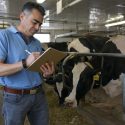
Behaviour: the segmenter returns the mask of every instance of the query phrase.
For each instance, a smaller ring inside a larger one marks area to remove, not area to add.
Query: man
[[[39,73],[30,71],[26,69],[35,59],[39,57],[41,52],[42,52],[42,48],[40,42],[32,36],[39,30],[39,29],[43,21],[43,18],[45,14],[45,11],[43,7],[36,3],[32,2],[27,2],[23,7],[22,11],[20,15],[20,24],[16,27],[11,27],[0,31],[0,82],[4,87],[3,113],[3,114],[5,121],[5,125],[23,125],[25,120],[26,115],[27,116],[31,125],[48,125],[48,108],[44,93],[42,89],[42,85],[43,81],[42,81]],[[43,77],[49,77],[54,71],[54,67],[53,63],[50,64],[46,63],[45,65],[41,65],[40,69],[43,75]],[[24,50],[30,51],[31,54],[29,54]]]

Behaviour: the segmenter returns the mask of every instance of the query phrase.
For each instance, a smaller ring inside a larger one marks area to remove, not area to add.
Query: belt
[[[19,89],[21,90],[9,88],[5,86],[4,86],[3,90],[6,92],[14,94],[35,94],[40,92],[41,90],[42,92],[42,85],[40,85],[31,89]]]

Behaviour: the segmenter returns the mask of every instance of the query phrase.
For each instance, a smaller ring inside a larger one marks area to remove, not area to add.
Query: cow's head
[[[74,76],[73,77],[73,82],[75,85],[73,86],[76,86],[76,93],[75,97],[77,101],[77,105],[78,105],[81,98],[85,98],[86,93],[92,88],[98,88],[100,85],[101,72],[100,71],[99,73],[100,69],[94,69],[94,68],[89,62],[88,62],[81,63],[81,67],[79,62],[78,64],[78,67],[74,67],[75,71],[72,70]],[[66,100],[66,103],[72,102],[73,105],[75,103],[75,99],[70,97],[66,97],[65,102]],[[82,71],[78,72],[78,68],[82,69],[80,70]]]
[[[58,73],[51,78],[50,78],[46,81],[48,84],[52,84],[53,82],[54,86],[54,89],[58,95],[59,101],[59,105],[63,106],[65,101],[65,98],[68,96],[72,89],[73,85],[71,84],[73,83],[72,80],[73,75],[72,77],[72,72],[69,71],[71,70],[67,71],[66,71],[64,76],[62,73]]]
[[[68,75],[67,76],[63,76],[65,77],[64,79],[64,83],[61,82],[56,84],[57,89],[56,89],[58,93],[59,97],[59,102],[61,105],[65,104],[67,106],[73,107],[77,107],[77,104],[78,106],[80,100],[83,96],[84,99],[86,93],[91,89],[93,82],[94,84],[93,88],[96,88],[100,86],[99,84],[100,78],[100,74],[99,72],[94,70],[92,67],[87,65],[88,64],[83,63],[79,63],[77,64],[73,67],[72,72],[68,73]]]

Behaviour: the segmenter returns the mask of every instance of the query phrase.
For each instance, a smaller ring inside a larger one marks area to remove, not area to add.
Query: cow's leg
[[[68,104],[68,103],[72,104],[72,107],[77,107],[76,94],[76,90],[77,86],[80,76],[81,72],[85,69],[86,65],[83,63],[77,63],[79,64],[75,65],[72,71],[73,75],[73,88],[69,96],[65,98],[65,103]]]

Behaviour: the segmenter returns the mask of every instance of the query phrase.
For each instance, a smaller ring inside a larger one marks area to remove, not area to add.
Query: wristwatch
[[[23,68],[28,68],[26,63],[26,59],[22,59],[22,62]]]

